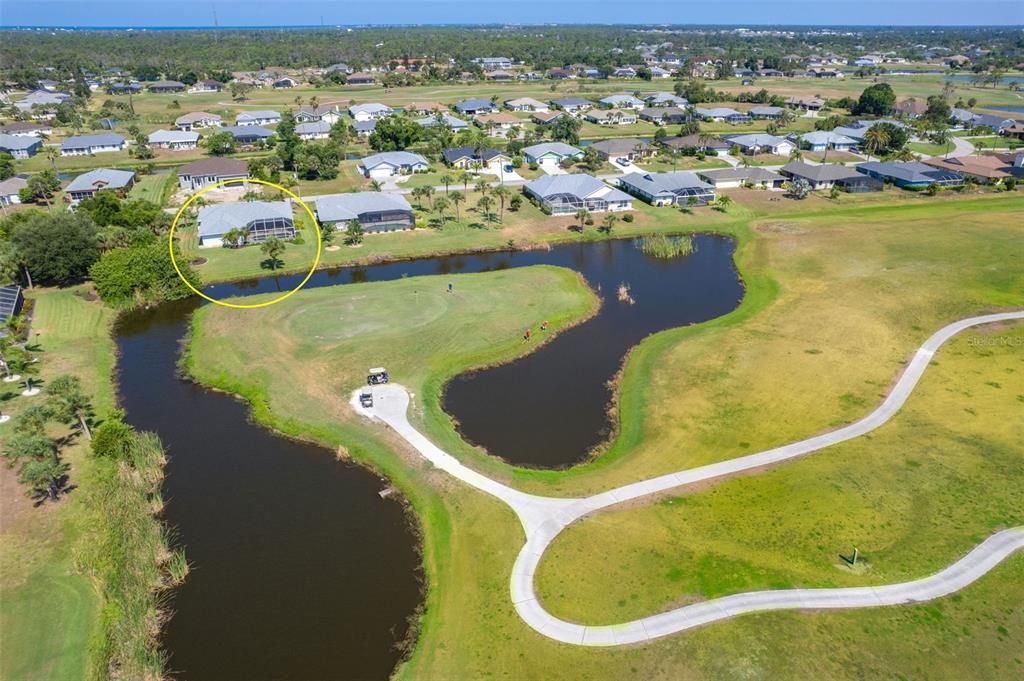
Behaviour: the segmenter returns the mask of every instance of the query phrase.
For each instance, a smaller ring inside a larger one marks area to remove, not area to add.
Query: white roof
[[[85,173],[76,177],[66,188],[67,192],[103,189],[118,189],[126,186],[136,176],[133,171],[100,168]]]
[[[524,148],[522,152],[527,155],[536,158],[550,153],[562,157],[572,157],[577,156],[583,153],[580,149],[562,142],[550,142],[539,144]]]
[[[163,130],[157,130],[149,135],[148,140],[150,144],[169,143],[178,143],[197,142],[199,138],[199,134],[195,132],[190,132]]]
[[[350,106],[348,109],[350,115],[354,115],[358,113],[388,113],[392,112],[392,108],[380,103],[364,103]]]
[[[376,154],[367,157],[362,160],[362,166],[368,169],[381,165],[390,165],[399,167],[422,164],[423,165],[428,165],[427,160],[422,156],[415,153],[404,151],[390,151]]]
[[[253,110],[239,113],[236,117],[236,121],[249,120],[281,119],[281,115],[279,112],[271,110]]]

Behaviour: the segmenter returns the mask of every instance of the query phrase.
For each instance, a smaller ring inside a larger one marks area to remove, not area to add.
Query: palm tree
[[[489,222],[492,214],[490,211],[494,204],[494,199],[486,195],[482,195],[477,204],[477,208],[483,212],[484,221]]]
[[[467,199],[464,193],[457,190],[451,192],[448,196],[448,198],[455,208],[457,216],[457,221],[461,219],[459,211],[459,204],[463,203]]]
[[[486,195],[489,188],[488,184],[485,180],[481,179],[475,185],[474,189],[482,194],[482,195]]]
[[[47,146],[46,149],[45,154],[48,161],[49,161],[54,172],[56,175],[57,171],[56,160],[60,157],[60,153],[58,148],[54,146]]]
[[[453,181],[452,176],[446,173],[439,178],[440,182],[444,185],[445,189],[445,193],[448,194],[449,192],[449,186]]]
[[[449,200],[444,197],[439,197],[433,201],[433,208],[438,212],[442,226],[445,224],[445,212],[450,204]]]
[[[428,185],[422,188],[422,192],[424,197],[429,200],[433,196],[435,192],[435,187]]]
[[[878,156],[878,152],[882,149],[886,148],[890,141],[890,137],[887,131],[881,126],[875,125],[868,129],[864,134],[864,147],[868,154]]]
[[[509,189],[503,185],[496,186],[493,191],[494,196],[498,198],[500,207],[500,213],[499,220],[503,222],[503,216],[506,199],[508,198],[511,193]]]
[[[581,208],[576,211],[575,216],[576,219],[579,220],[579,231],[583,232],[585,228],[585,224],[586,220],[590,217],[590,212],[585,208]]]
[[[717,198],[716,203],[719,208],[724,212],[732,202],[732,198],[727,195],[722,195]]]
[[[618,217],[612,213],[608,213],[603,217],[600,230],[606,234],[611,234],[613,230],[614,226],[618,219]]]
[[[46,392],[51,395],[56,407],[55,415],[65,421],[76,423],[86,435],[88,440],[92,440],[92,435],[88,423],[93,414],[93,408],[90,400],[83,390],[79,377],[68,375],[62,375],[53,379],[47,387]]]
[[[464,186],[464,191],[468,191],[468,184],[472,178],[470,173],[463,169],[459,174],[459,180]]]
[[[378,192],[382,191],[382,186],[380,182],[373,178],[369,184],[370,191]]]

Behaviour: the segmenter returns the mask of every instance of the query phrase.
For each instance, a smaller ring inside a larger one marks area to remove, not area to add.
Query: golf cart
[[[363,408],[369,408],[373,407],[373,396],[371,388],[364,388],[360,393],[359,399],[361,404]]]
[[[370,385],[374,385],[385,384],[389,382],[389,376],[387,370],[381,367],[376,368],[371,368],[368,373],[367,382]]]

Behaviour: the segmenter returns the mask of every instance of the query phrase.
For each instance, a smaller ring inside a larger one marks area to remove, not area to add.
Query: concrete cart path
[[[991,536],[962,558],[940,572],[920,580],[884,586],[825,589],[798,589],[749,592],[706,601],[618,625],[590,626],[560,620],[542,607],[533,586],[536,571],[548,546],[565,527],[584,516],[619,503],[793,459],[868,433],[886,423],[903,406],[928,366],[935,352],[958,332],[980,325],[1024,319],[1024,310],[968,318],[947,325],[928,338],[912,358],[882,404],[862,419],[842,428],[770,450],[639,481],[584,498],[553,498],[525,493],[491,479],[465,465],[432,443],[409,423],[407,416],[411,396],[400,384],[374,386],[374,407],[363,408],[358,400],[361,389],[352,393],[351,406],[361,415],[386,423],[438,468],[503,501],[515,511],[525,530],[526,540],[512,569],[510,595],[519,615],[537,632],[561,642],[592,646],[606,646],[639,643],[745,613],[775,609],[852,608],[911,603],[942,597],[972,583],[1014,552],[1024,548],[1024,527],[1005,530]]]

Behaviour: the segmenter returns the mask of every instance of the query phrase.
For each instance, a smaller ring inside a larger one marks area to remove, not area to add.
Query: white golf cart
[[[378,367],[369,369],[367,380],[368,385],[374,385],[385,384],[389,382],[389,376],[387,370],[382,367]]]

